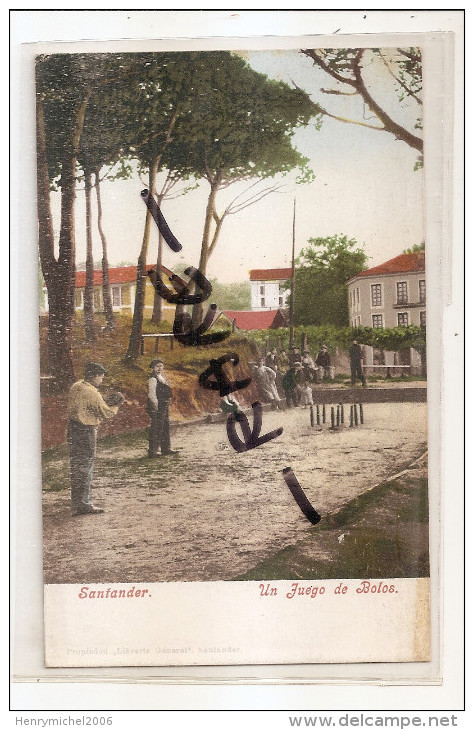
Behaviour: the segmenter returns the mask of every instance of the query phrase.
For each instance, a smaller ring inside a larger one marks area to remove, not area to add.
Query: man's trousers
[[[93,426],[88,426],[76,421],[69,421],[68,426],[67,437],[70,453],[71,500],[73,509],[80,509],[83,505],[90,506],[92,502],[92,487],[95,453],[96,455],[97,427]]]

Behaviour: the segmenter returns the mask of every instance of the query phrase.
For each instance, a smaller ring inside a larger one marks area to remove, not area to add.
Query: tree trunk
[[[154,298],[153,311],[151,321],[158,326],[161,323],[163,315],[163,299],[155,289]],[[158,250],[156,268],[157,273],[161,273],[162,260],[163,254],[163,237],[160,231],[159,233]],[[160,208],[164,197],[161,194],[157,199],[157,203]]]
[[[48,335],[48,370],[55,380],[55,387],[62,390],[74,381],[74,371],[71,353],[72,347],[72,323],[74,311],[74,236],[70,233],[73,222],[72,210],[74,203],[74,174],[70,183],[71,171],[64,170],[63,175],[66,184],[62,192],[61,229],[59,257],[57,261],[54,254],[54,239],[53,222],[50,204],[50,183],[47,163],[43,105],[41,96],[37,93],[37,186],[39,237],[39,246],[41,265],[48,293],[49,318]],[[67,168],[69,162],[65,153],[63,163]],[[75,168],[75,156],[72,164]]]
[[[96,170],[95,175],[95,182],[97,201],[97,220],[99,233],[102,244],[102,286],[104,307],[106,322],[106,330],[111,331],[115,329],[115,319],[114,315],[110,288],[109,275],[109,269],[107,245],[107,241],[102,226],[102,210],[100,188],[100,180],[99,176],[100,170]]]
[[[141,338],[142,332],[145,297],[146,281],[147,277],[146,264],[152,216],[148,208],[147,209],[146,218],[142,243],[137,266],[137,273],[135,303],[131,330],[127,352],[125,356],[125,361],[131,363],[137,360],[140,354]],[[155,191],[155,182],[160,158],[156,157],[153,161],[149,168],[149,179],[148,188],[152,196]]]
[[[86,211],[86,279],[84,293],[84,319],[85,337],[87,342],[94,342],[96,338],[94,319],[94,284],[93,280],[94,276],[94,265],[92,243],[91,199],[92,177],[92,172],[88,169],[84,170],[85,189]]]
[[[199,269],[202,274],[206,275],[208,261],[210,253],[210,247],[211,229],[216,196],[220,185],[220,178],[218,177],[212,182],[207,204],[205,220],[201,247],[201,251],[199,265]],[[192,317],[193,327],[197,327],[202,323],[203,317],[203,303],[198,303],[193,306],[193,312]]]

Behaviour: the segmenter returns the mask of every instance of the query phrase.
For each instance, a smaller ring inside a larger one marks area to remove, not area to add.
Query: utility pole
[[[289,325],[289,330],[290,348],[294,347],[294,308],[295,286],[295,231],[296,209],[296,198],[294,198],[293,215],[292,245],[292,268],[291,287],[290,302]]]

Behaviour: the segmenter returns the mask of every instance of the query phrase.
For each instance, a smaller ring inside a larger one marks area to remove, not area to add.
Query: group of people
[[[78,515],[101,514],[104,510],[92,504],[92,488],[98,426],[104,420],[115,416],[125,399],[121,393],[113,393],[105,398],[98,392],[107,371],[101,364],[90,362],[85,365],[84,377],[72,386],[69,393],[67,438],[70,454],[71,500],[73,512]],[[284,349],[278,353],[276,347],[265,357],[261,357],[254,367],[254,375],[262,400],[271,403],[273,408],[281,408],[286,400],[286,407],[307,406],[313,404],[311,384],[323,377],[329,377],[331,362],[327,347],[323,345],[314,363],[309,351],[300,352],[299,348],[293,347],[288,355]],[[172,390],[166,377],[164,362],[156,358],[150,364],[151,373],[147,385],[147,412],[150,419],[148,454],[149,458],[177,454],[171,448],[170,440],[169,407],[172,396]],[[349,350],[352,386],[358,377],[365,387],[366,381],[362,366],[362,349],[355,339]],[[238,401],[232,396],[228,396],[230,410],[238,406]]]
[[[300,405],[306,407],[313,404],[312,391],[312,384],[318,382],[330,376],[331,361],[326,345],[322,345],[315,363],[309,351],[305,349],[302,354],[297,346],[292,348],[288,355],[283,349],[278,353],[277,348],[272,348],[265,358],[261,357],[254,367],[254,375],[262,400],[270,402],[273,408],[281,408],[285,401],[288,408]]]

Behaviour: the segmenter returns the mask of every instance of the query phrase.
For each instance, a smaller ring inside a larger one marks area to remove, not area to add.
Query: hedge
[[[324,343],[330,352],[334,353],[336,347],[348,348],[355,338],[361,344],[369,345],[383,350],[398,351],[412,347],[420,349],[424,348],[426,344],[426,337],[425,328],[410,326],[391,328],[346,327],[338,328],[332,325],[306,326],[300,326],[294,327],[294,335],[295,345],[300,347],[302,334],[306,333],[308,345],[311,352],[317,352]],[[270,330],[255,330],[246,332],[246,337],[251,341],[255,342],[261,350],[265,348],[268,339],[269,348],[275,347],[279,348],[280,338],[284,349],[289,349],[289,328],[279,328]]]

